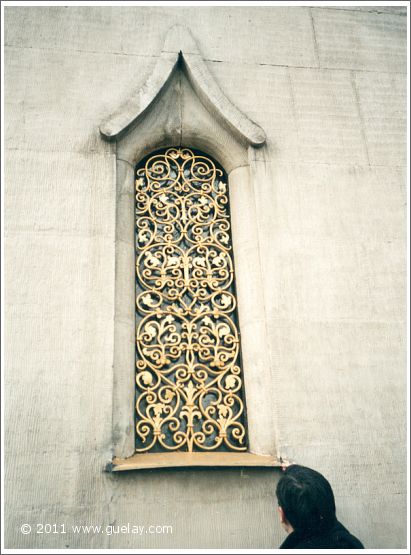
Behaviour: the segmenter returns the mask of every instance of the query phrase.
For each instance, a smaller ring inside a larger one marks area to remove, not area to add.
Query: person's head
[[[288,533],[294,530],[304,532],[313,532],[325,530],[335,522],[336,514],[334,495],[329,482],[319,473],[309,468],[298,465],[291,465],[285,469],[284,473],[277,485],[276,492],[281,522]]]

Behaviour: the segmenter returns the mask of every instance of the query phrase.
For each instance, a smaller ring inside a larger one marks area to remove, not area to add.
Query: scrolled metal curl
[[[244,394],[240,361],[240,347],[232,254],[227,180],[224,171],[210,158],[186,148],[173,147],[152,155],[136,171],[136,448],[136,452],[182,450],[191,451],[244,451],[247,447]]]

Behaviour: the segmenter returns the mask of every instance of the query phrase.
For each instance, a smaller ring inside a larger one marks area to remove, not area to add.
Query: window
[[[135,175],[136,199],[136,452],[189,451],[247,451],[246,415],[241,363],[240,335],[238,326],[233,255],[231,239],[227,176],[221,166],[208,155],[186,148],[176,147],[161,150],[148,156],[137,166]]]
[[[270,171],[265,159],[265,132],[227,99],[209,71],[193,38],[185,26],[175,25],[168,30],[163,49],[147,81],[100,125],[102,138],[114,143],[116,204],[113,359],[112,434],[111,460],[105,468],[113,472],[153,468],[187,466],[225,466],[278,467],[272,366],[267,335],[256,197],[257,188],[270,187]],[[234,280],[233,249],[236,257],[237,291]],[[201,149],[223,163],[228,176],[220,165]],[[169,147],[174,144],[188,144],[193,148]],[[240,350],[238,319],[242,330]],[[231,224],[227,198],[231,203]],[[234,234],[231,245],[230,225]],[[247,402],[246,416],[244,383]]]

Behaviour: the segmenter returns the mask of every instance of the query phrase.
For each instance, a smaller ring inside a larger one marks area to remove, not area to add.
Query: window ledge
[[[199,452],[190,453],[184,452],[163,452],[165,453],[136,454],[126,459],[115,458],[107,465],[107,471],[113,472],[133,470],[162,468],[183,467],[279,467],[283,464],[273,456],[258,455],[250,453],[224,452],[207,453]]]

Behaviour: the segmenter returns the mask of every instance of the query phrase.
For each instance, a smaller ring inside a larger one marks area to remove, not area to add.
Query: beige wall
[[[265,314],[270,351],[273,398],[272,409],[281,455],[324,472],[334,488],[340,519],[371,548],[398,548],[406,546],[406,389],[405,348],[406,102],[406,8],[159,7],[155,8],[9,7],[5,9],[5,97],[6,185],[5,189],[6,397],[6,547],[91,547],[100,548],[155,547],[276,548],[284,536],[276,521],[274,492],[279,473],[267,470],[169,470],[111,475],[102,471],[111,456],[114,304],[115,146],[100,139],[98,125],[145,82],[160,52],[166,31],[174,22],[189,26],[209,68],[227,97],[267,131],[267,146],[258,151],[259,166],[269,177],[256,187],[256,208],[264,284]],[[71,524],[172,524],[173,535],[72,534]],[[65,524],[67,534],[35,534],[35,523]],[[34,526],[32,534],[21,535],[20,526],[25,522]]]

